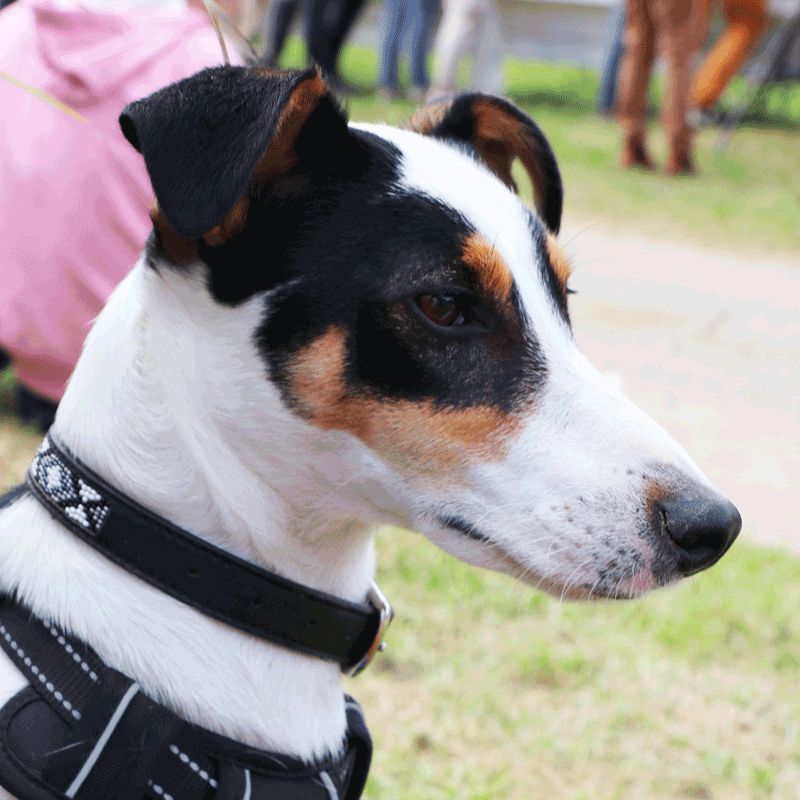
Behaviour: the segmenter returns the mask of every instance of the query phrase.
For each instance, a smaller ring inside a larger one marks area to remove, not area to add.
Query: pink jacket
[[[63,0],[19,0],[0,13],[0,71],[60,98],[88,121],[82,122],[0,78],[0,347],[11,356],[20,383],[50,400],[59,401],[90,324],[114,288],[134,264],[150,229],[148,213],[153,194],[140,156],[123,140],[116,119],[125,104],[202,68],[221,63],[221,49],[209,21],[199,11],[175,4],[106,12],[65,5]]]

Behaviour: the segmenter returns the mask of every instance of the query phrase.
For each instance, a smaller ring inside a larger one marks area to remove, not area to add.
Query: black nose
[[[702,493],[686,495],[673,499],[662,499],[658,505],[665,531],[676,545],[679,554],[678,569],[683,575],[690,575],[710,567],[720,559],[733,543],[742,528],[742,519],[736,507],[726,499]]]

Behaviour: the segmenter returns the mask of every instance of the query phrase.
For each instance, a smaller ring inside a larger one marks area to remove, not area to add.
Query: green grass
[[[380,580],[399,611],[386,651],[366,673],[348,686],[366,709],[377,746],[367,800],[574,800],[796,798],[800,781],[800,701],[797,683],[800,657],[800,561],[788,555],[739,543],[718,566],[681,586],[632,603],[563,604],[503,576],[481,572],[454,561],[412,533],[386,528],[379,536]],[[19,482],[41,436],[0,415],[0,486]],[[0,408],[7,407],[9,374],[0,378]]]
[[[726,153],[715,153],[716,132],[705,132],[699,137],[696,156],[701,175],[690,178],[669,179],[659,174],[624,171],[618,167],[620,136],[618,125],[593,113],[598,79],[592,71],[575,67],[508,60],[506,67],[509,93],[544,129],[555,149],[565,180],[567,221],[581,226],[598,224],[607,228],[663,239],[697,242],[752,254],[800,252],[800,88],[778,87],[767,95],[757,124],[746,125],[734,138]],[[376,54],[365,47],[349,47],[343,61],[346,76],[365,90],[348,101],[353,119],[400,123],[409,117],[413,107],[406,102],[381,103],[370,92],[376,76]],[[666,148],[660,126],[654,123],[652,140],[654,153],[663,162]],[[302,46],[295,40],[287,54],[286,64],[303,63]],[[658,99],[661,83],[654,81],[653,102]],[[740,82],[733,89],[734,95],[744,89]]]
[[[369,798],[592,798],[791,798],[800,786],[800,697],[795,689],[800,659],[800,562],[783,554],[739,544],[718,567],[683,586],[634,603],[582,605],[561,604],[502,576],[483,574],[457,563],[409,533],[386,529],[380,538],[381,582],[400,610],[386,656],[353,689],[365,703],[376,728],[378,752]]]

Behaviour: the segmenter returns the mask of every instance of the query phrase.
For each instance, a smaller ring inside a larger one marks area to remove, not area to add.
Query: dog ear
[[[238,231],[246,220],[251,186],[277,179],[291,170],[307,154],[309,159],[319,158],[323,150],[328,153],[337,140],[348,135],[347,120],[316,70],[284,71],[228,66],[207,69],[128,105],[119,117],[124,136],[143,156],[159,206],[153,218],[165,217],[172,230],[191,240],[202,236],[207,244],[220,244]],[[309,127],[324,138],[325,149],[306,137]]]
[[[494,96],[472,93],[434,103],[418,111],[409,122],[409,127],[419,133],[471,145],[476,153],[503,182],[515,191],[519,191],[512,176],[512,166],[516,157],[520,159],[532,182],[537,209],[548,228],[555,234],[560,230],[563,202],[563,188],[556,158],[545,136],[536,123],[510,102]]]

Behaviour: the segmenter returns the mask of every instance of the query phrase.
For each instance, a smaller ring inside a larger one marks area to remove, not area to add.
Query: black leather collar
[[[127,498],[47,436],[40,448],[28,473],[27,482],[33,494],[61,524],[121,567],[170,595],[220,621],[289,649],[339,663],[348,674],[355,674],[365,667],[380,648],[382,637],[393,616],[391,607],[375,584],[365,603],[352,603],[299,584],[237,558],[174,525]]]

